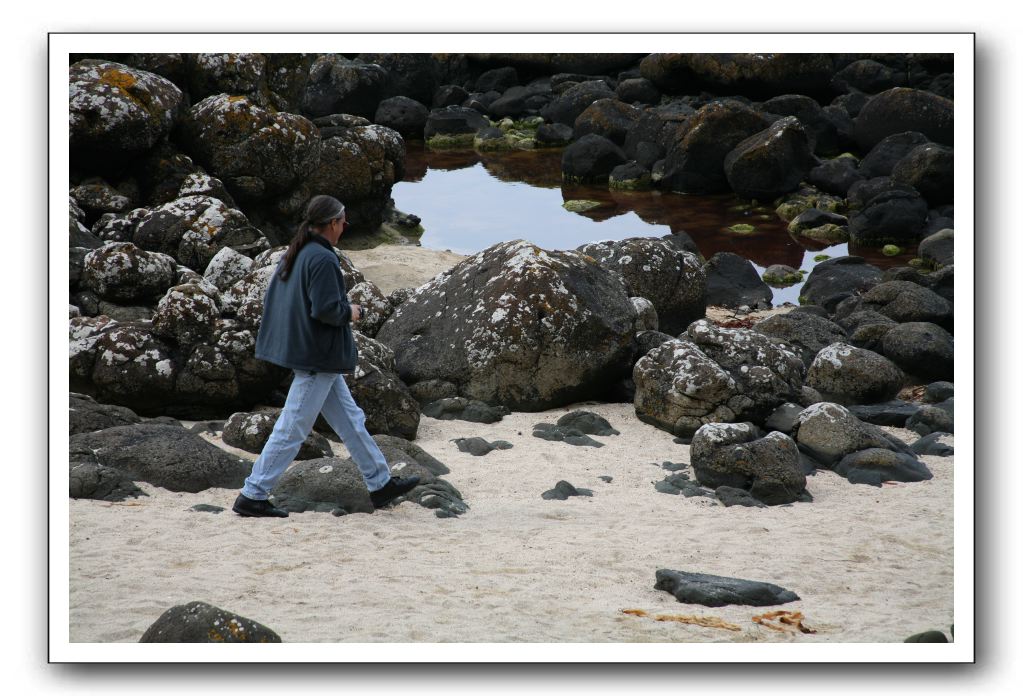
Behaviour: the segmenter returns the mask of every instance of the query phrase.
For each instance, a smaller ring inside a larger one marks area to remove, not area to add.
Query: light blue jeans
[[[296,455],[312,429],[318,414],[322,413],[327,422],[343,441],[360,471],[369,490],[374,491],[383,487],[390,478],[390,471],[383,454],[366,429],[364,412],[355,402],[342,375],[335,373],[314,373],[296,370],[284,407],[271,434],[242,489],[242,494],[249,499],[265,500]]]

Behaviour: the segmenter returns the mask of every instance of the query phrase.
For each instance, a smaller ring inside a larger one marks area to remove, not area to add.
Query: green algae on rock
[[[744,223],[739,223],[726,228],[729,231],[738,234],[750,234],[755,231],[755,227],[752,225]]]
[[[583,199],[573,199],[563,202],[562,207],[570,212],[580,213],[588,211],[602,206],[603,204],[598,201]]]

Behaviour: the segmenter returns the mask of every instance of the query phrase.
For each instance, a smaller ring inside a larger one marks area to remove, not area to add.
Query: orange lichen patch
[[[653,618],[653,620],[660,622],[674,622],[713,628],[719,628],[732,631],[741,631],[741,627],[737,625],[729,623],[717,617],[707,616],[659,614],[651,617],[646,611],[639,609],[622,609],[622,613],[633,616]]]
[[[209,640],[216,642],[223,642],[224,640],[223,636],[219,632],[214,629],[210,629],[208,632]]]
[[[119,89],[126,90],[134,86],[137,82],[136,78],[130,74],[121,70],[111,68],[104,71],[99,78],[99,82]]]
[[[898,394],[896,398],[907,401],[918,402],[922,402],[926,389],[926,385],[921,385],[917,386],[912,386],[902,389]]]
[[[804,625],[802,622],[804,615],[800,612],[778,611],[752,616],[752,621],[770,630],[778,632],[784,632],[790,629],[797,630],[805,634],[815,634],[817,631]],[[776,624],[770,622],[775,620],[779,622]]]
[[[246,97],[242,96],[229,96],[226,101],[233,103],[246,100]]]

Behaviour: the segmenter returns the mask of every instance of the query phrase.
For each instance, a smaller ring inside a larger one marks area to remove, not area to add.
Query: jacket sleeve
[[[317,320],[335,326],[341,326],[351,321],[351,307],[346,296],[344,282],[339,266],[325,258],[314,261],[310,267],[307,291],[310,302],[310,316]]]

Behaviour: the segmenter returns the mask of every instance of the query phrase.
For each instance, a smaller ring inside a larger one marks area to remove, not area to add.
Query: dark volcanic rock
[[[886,402],[868,405],[857,405],[849,406],[848,410],[861,421],[876,425],[904,427],[907,420],[919,410],[919,404],[898,400],[893,400]]]
[[[770,308],[773,293],[769,286],[763,281],[751,262],[736,254],[729,252],[718,252],[711,257],[704,266],[706,274],[706,305],[736,308],[744,305],[752,308]]]
[[[918,191],[931,207],[953,203],[954,181],[954,157],[953,148],[932,143],[917,146],[912,150],[895,165],[891,174],[893,181],[911,186]]]
[[[87,447],[94,450],[98,463],[122,470],[135,480],[139,480],[174,491],[197,492],[213,487],[240,488],[251,467],[251,463],[230,455],[180,426],[137,424],[111,428],[97,432],[71,436],[71,447]]]
[[[626,162],[625,154],[616,144],[604,137],[596,134],[589,134],[580,138],[564,150],[561,167],[563,177],[566,181],[596,183],[606,181],[614,168]]]
[[[628,78],[620,81],[616,88],[616,94],[623,102],[634,103],[656,104],[660,101],[661,93],[652,82],[644,78]]]
[[[141,418],[130,409],[119,406],[99,403],[90,397],[85,395],[71,393],[69,398],[70,402],[69,411],[69,435],[75,435],[81,433],[93,432],[112,427],[135,424],[140,422]]]
[[[926,386],[923,397],[923,401],[930,404],[939,403],[954,397],[954,383],[950,381],[937,381]]]
[[[757,428],[749,423],[711,423],[701,427],[693,436],[691,454],[693,470],[699,482],[714,489],[720,486],[730,486],[749,491],[751,495],[769,505],[785,504],[804,499],[806,480],[800,465],[798,447],[789,437],[779,432],[773,432],[762,438]]]
[[[423,138],[424,129],[429,113],[428,108],[419,102],[404,96],[397,96],[381,101],[372,120],[378,124],[389,128],[399,133],[406,139],[418,140]]]
[[[556,425],[545,423],[539,423],[534,425],[533,436],[545,440],[564,443],[576,446],[586,446],[598,448],[603,447],[604,444],[595,440],[576,428],[570,426]]]
[[[280,410],[250,413],[236,412],[227,421],[223,430],[223,443],[260,455],[269,438],[280,415]],[[326,438],[312,431],[294,458],[301,460],[333,456],[330,445]]]
[[[194,601],[187,604],[175,606],[163,613],[146,631],[140,639],[139,643],[282,643],[280,636],[267,627],[252,620],[200,601]]]
[[[938,325],[928,322],[907,322],[896,325],[886,332],[881,342],[881,352],[908,373],[929,380],[954,379],[954,337]]]
[[[915,442],[910,445],[910,449],[915,453],[919,455],[940,456],[952,456],[954,453],[954,448],[938,441],[943,437],[947,436],[947,433],[938,432],[934,432],[930,434],[923,436]]]
[[[728,486],[719,486],[715,491],[715,496],[722,502],[725,507],[739,506],[746,507],[768,507],[764,503],[758,500],[745,490]]]
[[[950,330],[953,325],[953,305],[933,291],[908,281],[889,281],[875,286],[863,294],[859,310],[873,310],[900,323],[913,322],[931,322]]]
[[[898,453],[885,449],[870,448],[847,455],[834,465],[833,470],[853,483],[862,483],[880,487],[883,481],[899,481],[912,482],[931,479],[932,475],[925,465],[916,458],[915,454]]]
[[[699,573],[694,573],[664,569],[657,569],[655,589],[666,591],[675,596],[678,601],[684,603],[715,607],[730,605],[763,606],[777,605],[800,600],[796,594],[773,584]]]
[[[837,341],[827,346],[817,354],[807,372],[806,383],[820,392],[825,399],[836,402],[857,404],[882,402],[895,397],[906,377],[897,366],[882,355]]]
[[[807,182],[827,193],[845,197],[853,184],[864,179],[863,175],[857,170],[856,161],[849,157],[839,157],[826,161],[811,169],[807,177]]]
[[[72,446],[70,454],[69,467],[69,497],[73,499],[93,499],[113,502],[146,495],[131,479],[130,475],[119,469],[97,463],[91,451]]]
[[[579,83],[569,88],[559,95],[546,106],[541,109],[540,114],[547,121],[573,126],[576,120],[591,104],[601,99],[614,99],[616,95],[603,80],[593,80]]]
[[[480,437],[473,437],[471,438],[458,438],[453,441],[461,452],[465,452],[477,456],[484,456],[490,452],[496,450],[510,449],[512,444],[502,440],[498,440],[491,443]]]
[[[907,421],[905,427],[923,436],[938,432],[949,433],[954,433],[953,399],[949,399],[940,404],[934,405],[925,404],[912,416]]]
[[[949,642],[947,638],[942,632],[932,630],[912,635],[904,640],[905,643],[947,643]]]
[[[794,94],[787,94],[775,97],[763,102],[761,106],[762,110],[770,114],[795,117],[805,129],[810,140],[811,151],[825,156],[837,154],[841,151],[836,127],[817,101],[806,95]]]
[[[764,54],[760,53],[730,53],[718,54],[696,53],[653,53],[644,58],[640,64],[640,71],[643,77],[649,79],[663,91],[673,94],[693,94],[704,88],[718,94],[740,94],[753,98],[764,98],[793,93],[815,95],[829,91],[835,68],[831,54],[789,53]]]
[[[576,496],[580,496],[591,497],[593,493],[588,489],[578,489],[567,481],[561,480],[556,484],[554,488],[542,493],[541,497],[546,500],[565,500],[569,497]]]
[[[954,229],[943,229],[928,236],[921,241],[918,248],[918,256],[938,268],[953,265],[954,261]]]
[[[812,364],[814,359],[823,348],[833,343],[846,340],[846,332],[837,324],[825,318],[804,312],[789,312],[769,317],[755,324],[753,329],[768,336],[775,337],[790,347],[796,349],[807,368]]]
[[[385,68],[373,63],[362,63],[347,59],[340,54],[323,54],[310,66],[308,82],[302,101],[303,111],[313,117],[342,113],[372,118],[381,100],[386,96],[390,74]]]
[[[800,303],[819,305],[832,312],[839,302],[846,298],[875,286],[881,281],[882,273],[880,269],[867,263],[862,257],[848,256],[827,260],[815,266],[809,275],[801,291]]]
[[[793,116],[787,116],[777,121],[763,131],[741,141],[725,157],[723,164],[726,177],[731,188],[741,197],[749,199],[770,200],[796,189],[813,166],[813,155],[808,135],[799,120]]]
[[[855,137],[862,151],[867,151],[887,136],[908,131],[920,132],[936,143],[953,145],[953,101],[922,90],[901,87],[897,87],[876,95],[862,108],[855,121]]]
[[[597,414],[583,410],[574,410],[564,415],[557,421],[557,425],[566,428],[572,428],[586,434],[605,436],[619,435],[621,433],[613,428],[607,420]]]
[[[486,423],[498,422],[510,412],[505,406],[491,406],[485,403],[460,397],[450,397],[427,403],[423,406],[422,413],[427,416],[443,420],[462,420],[471,422]]]
[[[642,114],[640,109],[613,98],[606,98],[597,100],[587,107],[575,120],[573,124],[574,133],[577,138],[591,133],[607,138],[619,146],[623,146],[628,133],[635,125]]]
[[[398,373],[407,384],[440,379],[458,386],[460,396],[521,410],[540,410],[592,398],[628,371],[636,313],[622,281],[602,269],[594,260],[576,252],[545,251],[522,240],[501,243],[469,258],[427,283],[395,310],[376,337],[395,350]]]
[[[860,162],[858,169],[860,174],[867,179],[890,176],[895,165],[918,146],[930,143],[926,136],[918,132],[910,131],[889,135],[873,146]]]
[[[849,219],[850,241],[865,246],[881,246],[887,244],[905,245],[917,243],[926,231],[927,212],[927,203],[920,195],[913,191],[892,190],[875,196],[869,200],[863,208],[852,213]]]
[[[714,497],[714,492],[689,479],[689,475],[683,472],[679,472],[665,477],[662,481],[656,482],[654,486],[656,491],[671,495],[681,495],[686,498],[693,497]]]
[[[906,445],[877,426],[864,423],[851,414],[848,409],[834,403],[822,402],[808,407],[799,417],[796,434],[796,441],[802,451],[812,457],[822,465],[830,468],[848,454],[872,448],[886,449],[898,453],[911,453]]]

